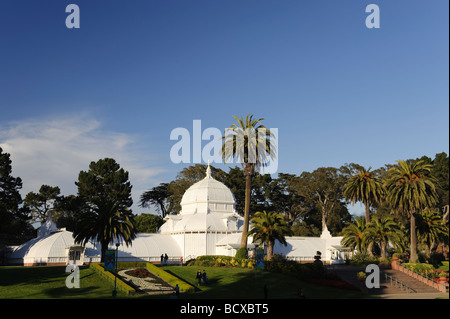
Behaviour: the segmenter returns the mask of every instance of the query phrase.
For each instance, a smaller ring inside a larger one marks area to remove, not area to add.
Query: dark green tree
[[[145,213],[139,215],[135,217],[136,231],[138,233],[156,233],[157,231],[164,222],[164,221],[160,216],[152,214],[145,214]]]
[[[343,190],[345,179],[338,169],[333,167],[321,167],[312,172],[303,172],[296,180],[295,186],[293,188],[297,194],[305,199],[305,201],[314,206],[316,212],[320,212],[322,231],[326,228],[328,222],[338,213],[340,221],[343,216],[346,220],[350,220],[351,216],[349,215],[344,203]]]
[[[282,213],[290,227],[297,219],[305,215],[308,210],[303,196],[299,196],[294,190],[296,176],[292,174],[279,173],[278,178],[271,181],[268,186],[267,195],[272,210]]]
[[[55,202],[55,207],[53,216],[53,220],[56,224],[58,228],[65,228],[69,231],[74,231],[76,223],[77,214],[81,211],[83,207],[83,203],[82,199],[78,196],[72,195],[62,196]]]
[[[167,183],[160,183],[160,184],[145,192],[141,196],[139,207],[148,208],[154,205],[160,213],[163,219],[167,214],[168,198],[173,194],[168,190],[169,184]]]
[[[54,187],[47,185],[42,185],[40,188],[38,193],[30,192],[25,196],[24,205],[28,207],[31,213],[33,222],[37,222],[44,223],[48,218],[52,218],[56,211],[57,203],[61,198],[60,193],[60,189],[58,186]]]
[[[0,146],[0,243],[9,244],[19,244],[27,240],[35,234],[32,226],[28,223],[29,217],[28,209],[22,206],[22,198],[20,194],[20,190],[22,187],[22,181],[20,177],[14,177],[11,175],[12,171],[12,163],[9,153],[4,153],[2,148]]]
[[[81,199],[83,204],[81,209],[77,217],[77,224],[74,230],[74,234],[75,242],[85,244],[90,240],[94,239],[101,243],[102,261],[109,244],[118,241],[130,245],[136,236],[136,230],[134,222],[134,216],[130,208],[133,203],[131,193],[132,186],[128,179],[128,174],[114,159],[106,158],[95,162],[91,162],[89,166],[89,171],[82,171],[79,173],[78,182],[74,183],[78,186],[78,195]]]

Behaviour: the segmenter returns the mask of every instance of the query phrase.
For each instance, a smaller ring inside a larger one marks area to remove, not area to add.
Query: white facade
[[[205,178],[191,186],[184,194],[181,201],[181,211],[179,215],[168,215],[157,234],[138,234],[131,246],[119,246],[118,261],[142,261],[159,262],[162,255],[167,254],[171,262],[179,262],[181,257],[185,261],[204,255],[221,255],[234,256],[240,245],[243,223],[243,218],[236,213],[234,195],[224,184],[212,178],[209,164]],[[100,245],[92,241],[83,247],[74,243],[72,233],[64,230],[58,230],[51,221],[47,221],[38,232],[38,237],[18,247],[9,258],[9,262],[15,264],[33,265],[42,264],[65,264],[74,262],[78,264],[100,261]],[[290,259],[300,261],[313,261],[317,251],[322,252],[322,261],[337,263],[344,262],[344,253],[340,245],[341,237],[332,237],[326,228],[320,237],[287,237],[287,247],[276,242],[274,248],[274,253],[283,255]],[[248,240],[248,249],[254,249],[251,236]]]

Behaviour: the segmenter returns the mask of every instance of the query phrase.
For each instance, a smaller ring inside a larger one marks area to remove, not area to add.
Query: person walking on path
[[[168,263],[168,258],[169,258],[167,254],[167,252],[164,257],[165,265],[169,264]]]
[[[203,282],[206,286],[208,280],[207,275],[205,270],[203,270],[202,277]]]
[[[202,278],[202,274],[200,270],[198,270],[197,273],[196,278],[199,286],[200,284],[201,286]]]
[[[178,284],[176,284],[175,289],[175,293],[177,300],[179,298],[179,294],[180,292]]]
[[[164,261],[164,256],[162,253],[160,259],[160,264],[163,265]]]

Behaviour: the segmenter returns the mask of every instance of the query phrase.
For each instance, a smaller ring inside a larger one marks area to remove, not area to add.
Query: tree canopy
[[[78,188],[78,196],[82,199],[83,205],[77,217],[77,222],[74,232],[75,242],[83,244],[87,243],[90,239],[95,239],[101,243],[102,261],[109,243],[120,242],[129,245],[136,236],[136,230],[134,222],[134,216],[130,208],[133,202],[131,196],[131,184],[128,179],[128,174],[114,159],[106,158],[95,162],[91,162],[89,166],[89,171],[80,171],[77,184]]]

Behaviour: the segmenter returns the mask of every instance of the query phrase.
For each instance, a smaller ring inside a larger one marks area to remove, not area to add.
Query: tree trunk
[[[249,220],[250,208],[251,190],[252,176],[250,171],[251,169],[247,166],[244,171],[244,174],[246,179],[245,192],[245,196],[244,217],[244,222],[242,235],[241,240],[240,248],[244,248],[247,249],[247,239],[249,228]]]
[[[101,261],[99,262],[104,263],[105,261],[106,251],[108,248],[108,243],[109,242],[101,241]]]
[[[268,245],[267,248],[267,260],[270,261],[273,255],[274,243],[274,241],[268,241],[267,244]]]
[[[387,243],[382,241],[380,244],[381,246],[381,260],[384,261],[386,260],[386,251]]]
[[[365,218],[366,224],[370,223],[370,206],[368,202],[366,202],[364,203],[365,207]]]
[[[322,231],[324,231],[326,227],[326,217],[325,213],[322,213]]]
[[[370,222],[370,206],[368,202],[366,201],[364,202],[365,210],[365,215],[366,227]],[[370,242],[368,246],[368,251],[370,257],[374,256],[373,251],[373,242]]]
[[[409,263],[413,263],[417,262],[418,258],[417,251],[417,242],[416,229],[414,212],[411,212],[410,221],[410,232],[411,236],[410,241],[410,258]]]

